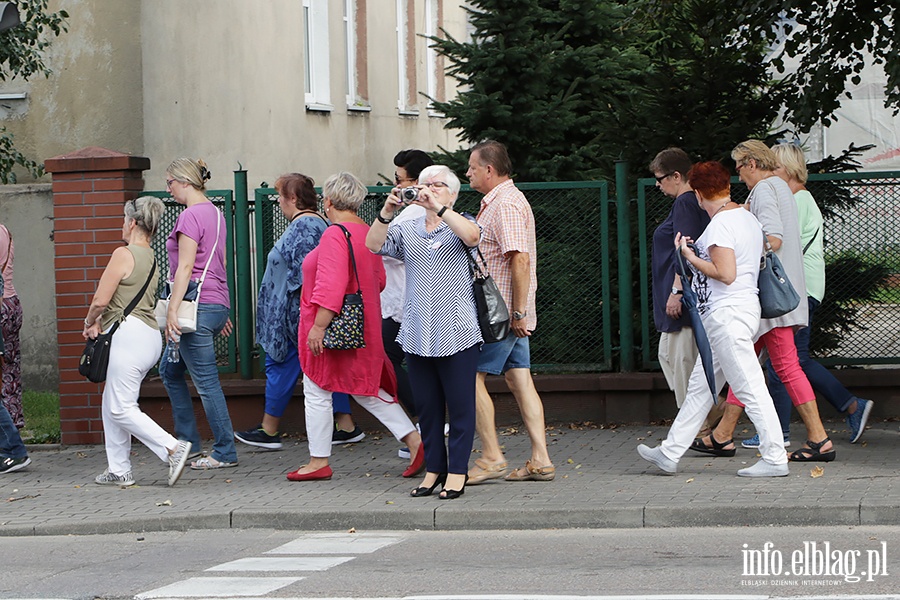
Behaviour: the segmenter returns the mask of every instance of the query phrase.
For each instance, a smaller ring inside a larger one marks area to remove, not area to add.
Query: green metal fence
[[[162,198],[166,206],[166,211],[159,226],[159,231],[151,244],[157,259],[160,274],[158,283],[160,295],[164,292],[164,286],[169,273],[169,263],[165,243],[178,217],[184,209],[183,205],[177,203],[167,191],[147,191],[142,194]],[[226,263],[227,278],[231,301],[231,320],[235,321],[235,284],[234,261],[230,259],[234,254],[234,199],[232,190],[207,190],[207,195],[214,205],[222,211],[225,217],[227,230]],[[215,346],[218,368],[221,373],[234,373],[237,369],[237,343],[235,335],[226,337],[216,335]]]
[[[812,352],[825,365],[900,364],[900,247],[900,172],[870,173],[811,174],[807,186],[825,216],[826,295],[816,312],[811,343]],[[653,369],[659,366],[656,356],[659,335],[654,329],[651,303],[648,241],[654,230],[670,211],[671,201],[657,187],[654,178],[639,179],[636,206],[638,216],[641,348],[642,368]],[[744,202],[748,194],[746,186],[737,179],[732,178],[732,200]]]
[[[530,341],[534,371],[551,372],[608,371],[612,369],[612,327],[609,265],[611,241],[608,216],[611,205],[606,182],[517,183],[528,198],[535,214],[538,252],[537,331]],[[256,189],[254,206],[256,271],[255,286],[259,286],[268,252],[288,224],[277,204],[277,192],[270,188]],[[371,224],[391,189],[387,186],[368,187],[368,196],[360,210],[360,216]],[[456,206],[458,211],[476,214],[482,195],[463,185]]]

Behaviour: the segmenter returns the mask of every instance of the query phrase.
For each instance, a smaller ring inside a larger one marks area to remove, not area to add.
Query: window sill
[[[347,107],[348,112],[354,112],[367,113],[372,111],[372,107],[369,105],[360,105],[355,104],[349,105]]]
[[[420,114],[418,110],[400,109],[398,112],[400,116],[409,117],[419,117]]]
[[[333,111],[333,106],[329,104],[320,103],[312,102],[306,102],[306,110],[312,112],[320,112],[329,113]]]

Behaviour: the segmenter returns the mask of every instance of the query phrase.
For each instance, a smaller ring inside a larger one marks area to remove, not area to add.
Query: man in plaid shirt
[[[534,217],[529,203],[510,177],[512,169],[506,146],[498,142],[489,140],[478,144],[471,150],[467,175],[471,188],[484,194],[477,219],[482,228],[480,248],[486,259],[489,271],[497,285],[512,315],[511,334],[506,340],[482,346],[476,383],[476,430],[482,444],[482,453],[468,473],[470,485],[502,477],[509,481],[551,481],[556,473],[547,450],[543,405],[534,385],[530,370],[529,337],[536,326],[535,295],[537,286],[536,271],[536,242]],[[516,399],[532,444],[532,453],[525,466],[508,472],[508,465],[498,442],[493,403],[484,383],[487,373],[504,376],[508,386]]]

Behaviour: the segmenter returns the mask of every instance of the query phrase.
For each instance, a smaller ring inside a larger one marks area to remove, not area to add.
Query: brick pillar
[[[78,151],[46,160],[45,169],[52,174],[56,284],[57,332],[59,349],[61,442],[65,444],[103,444],[101,412],[101,385],[89,382],[78,373],[77,366],[85,343],[82,337],[83,321],[101,275],[113,251],[122,244],[123,203],[140,195],[144,185],[141,173],[150,168],[149,158],[133,156],[97,147],[89,147]]]

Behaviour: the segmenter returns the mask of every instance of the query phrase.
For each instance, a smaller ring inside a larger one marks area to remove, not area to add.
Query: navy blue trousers
[[[415,398],[425,455],[426,468],[428,472],[439,473],[466,474],[474,440],[475,426],[475,384],[479,349],[477,344],[467,349],[446,357],[424,357],[412,354],[406,354],[410,380]],[[446,446],[444,439],[445,414],[449,419],[450,431]]]

